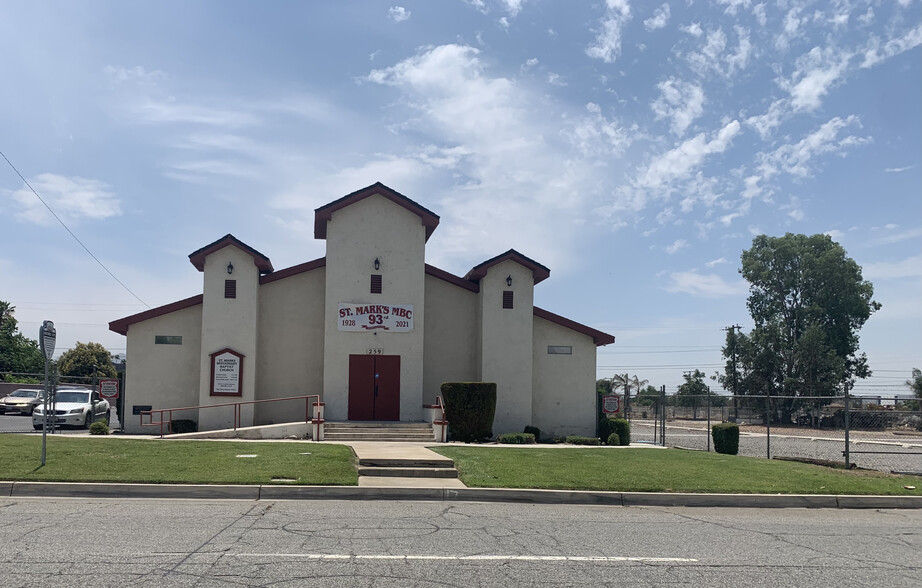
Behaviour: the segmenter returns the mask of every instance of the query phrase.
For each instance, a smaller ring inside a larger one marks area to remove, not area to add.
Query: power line
[[[101,267],[120,285],[149,310],[150,306],[142,300],[129,288],[110,271],[71,230],[58,216],[45,200],[39,194],[5,155],[1,150],[0,155],[20,178],[25,184],[61,225],[73,238],[96,262]]]

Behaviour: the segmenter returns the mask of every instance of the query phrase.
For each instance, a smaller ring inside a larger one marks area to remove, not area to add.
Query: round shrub
[[[103,421],[96,421],[91,424],[89,428],[89,433],[92,435],[108,435],[110,431],[109,426]]]
[[[617,432],[612,432],[607,439],[606,444],[610,446],[616,446],[620,445],[620,438]]]

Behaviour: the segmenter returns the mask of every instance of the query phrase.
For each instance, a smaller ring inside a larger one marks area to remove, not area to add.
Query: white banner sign
[[[396,305],[353,303],[338,303],[338,330],[343,331],[370,332],[378,331],[395,332],[413,332],[413,305]]]
[[[212,395],[240,395],[242,390],[240,388],[242,375],[241,370],[241,358],[230,352],[224,352],[213,356],[213,368]]]

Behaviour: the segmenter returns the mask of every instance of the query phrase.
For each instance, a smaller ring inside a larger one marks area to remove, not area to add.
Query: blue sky
[[[724,326],[749,325],[739,259],[756,234],[829,233],[863,266],[882,306],[861,332],[875,376],[857,387],[866,393],[906,393],[902,383],[922,359],[922,1],[629,1],[472,0],[451,2],[6,2],[0,28],[4,90],[0,95],[0,149],[89,249],[148,306],[159,306],[201,292],[201,276],[188,261],[189,253],[229,232],[269,256],[278,269],[323,256],[325,242],[313,239],[313,209],[379,180],[441,215],[441,224],[428,243],[426,261],[458,275],[511,246],[551,268],[551,278],[536,287],[536,305],[616,335],[616,344],[599,349],[599,378],[626,372],[674,390],[685,370],[718,370]],[[9,166],[0,160],[0,299],[14,302],[23,331],[34,338],[43,318],[57,323],[60,349],[79,341],[100,341],[115,353],[124,352],[124,338],[106,330],[109,321],[147,309],[91,259],[50,215]]]

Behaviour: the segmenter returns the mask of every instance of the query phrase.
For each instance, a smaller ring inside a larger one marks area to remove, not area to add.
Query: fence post
[[[706,406],[707,414],[707,427],[706,431],[707,439],[707,451],[710,452],[711,450],[711,435],[710,433],[711,427],[710,423],[711,419],[711,401],[710,388],[708,385],[707,390],[707,402]]]
[[[660,417],[661,421],[660,432],[660,437],[661,445],[665,446],[666,443],[665,438],[666,410],[667,410],[666,403],[666,399],[665,384],[661,388],[661,399],[662,411]]]
[[[845,382],[844,386],[845,396],[845,413],[844,417],[845,433],[845,448],[844,453],[846,470],[850,469],[850,419],[849,415],[850,411],[849,392],[848,382]]]
[[[771,459],[770,449],[770,445],[771,427],[770,429],[771,412],[770,391],[766,391],[766,409],[765,414],[766,436],[766,453],[767,459]]]

